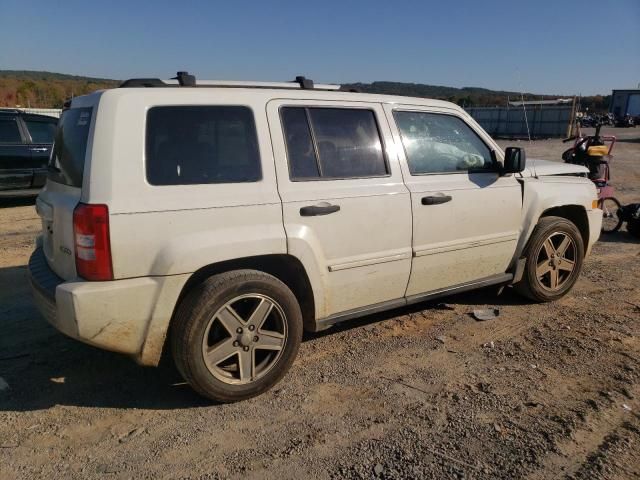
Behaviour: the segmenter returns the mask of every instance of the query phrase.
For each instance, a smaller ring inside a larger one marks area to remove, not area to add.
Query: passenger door
[[[17,116],[3,116],[0,119],[0,191],[4,190],[25,189],[31,186],[33,171],[31,167],[31,160],[30,153],[23,134],[19,125]]]
[[[481,129],[472,127],[463,116],[453,109],[427,109],[419,107],[387,105],[386,110],[397,143],[401,148],[401,161],[406,183],[410,191],[413,213],[413,262],[407,297],[477,282],[503,278],[514,254],[521,224],[522,197],[520,186],[514,175],[501,176],[498,172],[494,143]]]
[[[32,187],[36,188],[41,187],[45,184],[47,175],[47,165],[50,155],[56,129],[57,122],[57,118],[49,118],[42,116],[32,116],[26,115],[22,117],[28,135],[29,149],[31,157],[31,165],[33,169],[33,176]]]
[[[382,302],[403,299],[411,267],[411,218],[409,193],[403,182],[395,148],[388,148],[393,142],[381,105],[343,102],[290,100],[283,99],[269,102],[267,110],[275,158],[279,193],[282,199],[284,224],[287,236],[288,252],[300,259],[309,271],[316,301],[316,318],[323,319],[341,313],[365,309]]]

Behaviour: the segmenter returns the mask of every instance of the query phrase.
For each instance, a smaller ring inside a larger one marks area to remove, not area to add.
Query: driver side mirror
[[[526,165],[526,158],[525,149],[518,147],[508,147],[505,149],[504,164],[500,174],[518,173],[523,171]]]

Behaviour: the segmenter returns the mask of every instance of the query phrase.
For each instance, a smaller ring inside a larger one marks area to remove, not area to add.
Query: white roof
[[[165,98],[169,97],[189,99],[197,98],[201,99],[216,97],[223,100],[236,99],[241,95],[246,96],[259,96],[268,99],[286,98],[290,99],[353,102],[384,103],[402,105],[409,105],[433,107],[465,112],[462,108],[455,104],[447,101],[426,98],[379,94],[342,91],[339,85],[315,84],[313,89],[304,89],[295,83],[283,82],[254,82],[212,81],[202,80],[197,82],[200,87],[129,87],[104,90],[95,93],[105,94],[111,97],[127,96],[132,94],[157,98],[161,97]],[[73,102],[77,105],[80,97],[76,97]],[[171,80],[172,84],[177,82]],[[332,88],[322,88],[327,86]]]

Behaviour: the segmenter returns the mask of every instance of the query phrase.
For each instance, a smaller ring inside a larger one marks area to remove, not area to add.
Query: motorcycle
[[[588,177],[596,184],[598,195],[598,206],[603,212],[602,233],[615,233],[624,222],[620,216],[621,203],[614,196],[614,189],[610,182],[610,163],[613,158],[611,154],[616,140],[616,136],[607,136],[599,135],[602,125],[598,124],[594,135],[583,135],[578,128],[578,134],[575,138],[574,145],[563,153],[562,157],[565,162],[584,166],[589,169]],[[569,137],[562,142],[567,142],[574,139]]]

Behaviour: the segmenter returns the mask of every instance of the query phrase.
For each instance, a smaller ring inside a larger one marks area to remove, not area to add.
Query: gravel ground
[[[232,405],[211,405],[194,394],[182,381],[169,361],[156,369],[139,367],[125,357],[93,348],[66,338],[45,323],[33,306],[26,280],[26,263],[39,227],[32,200],[15,200],[0,206],[0,479],[29,478],[198,478],[328,478],[621,479],[640,478],[640,243],[624,231],[601,239],[587,260],[580,281],[571,293],[555,304],[530,304],[507,290],[498,297],[494,288],[448,298],[441,301],[353,321],[321,334],[307,335],[291,372],[276,388],[258,398]],[[614,130],[621,140],[616,147],[613,179],[622,202],[640,201],[640,129]],[[526,146],[528,156],[556,160],[567,146],[556,140],[515,143]],[[500,317],[480,323],[470,316],[472,309],[486,305],[500,307]]]

